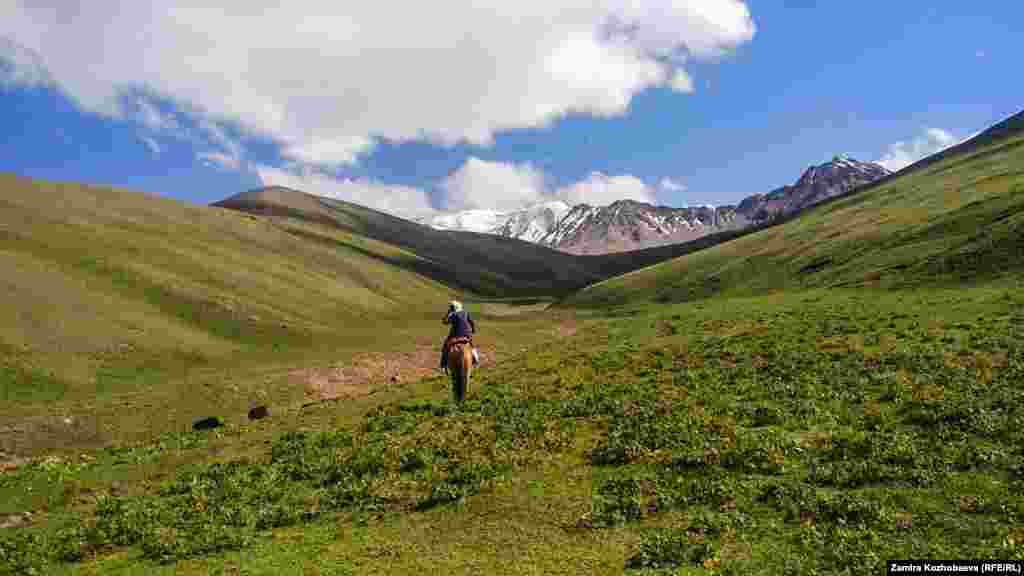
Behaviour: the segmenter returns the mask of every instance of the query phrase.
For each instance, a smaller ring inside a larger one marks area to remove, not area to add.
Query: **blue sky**
[[[117,185],[204,203],[265,184],[284,184],[412,216],[436,209],[508,208],[548,199],[602,203],[628,196],[670,205],[723,204],[794,181],[806,167],[840,153],[897,167],[962,139],[1024,108],[1024,76],[1018,73],[1024,2],[999,2],[784,2],[697,0],[689,2],[612,2],[595,9],[590,2],[526,2],[499,15],[454,2],[432,13],[396,15],[395,6],[346,10],[331,3],[292,2],[285,11],[262,10],[258,2],[241,14],[182,3],[173,9],[100,0],[86,12],[35,1],[0,10],[0,170],[36,177]]]

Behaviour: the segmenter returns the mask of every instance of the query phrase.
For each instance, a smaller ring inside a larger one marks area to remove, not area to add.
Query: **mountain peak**
[[[636,199],[625,198],[600,206],[582,203],[571,206],[559,200],[550,200],[509,212],[493,210],[472,210],[435,215],[418,222],[435,228],[489,233],[543,244],[556,249],[577,254],[596,254],[625,251],[689,241],[714,232],[743,227],[769,219],[775,215],[792,213],[825,199],[838,195],[887,175],[889,171],[877,164],[858,161],[844,154],[837,154],[830,161],[808,167],[795,184],[781,187],[766,194],[756,194],[746,198],[736,206],[699,205],[680,208],[656,205]]]

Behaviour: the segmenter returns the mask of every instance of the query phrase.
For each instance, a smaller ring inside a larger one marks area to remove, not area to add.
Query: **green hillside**
[[[928,285],[954,285],[1019,274],[1024,266],[1024,116],[998,133],[998,140],[985,132],[955,155],[945,152],[925,160],[878,185],[810,209],[784,223],[746,234],[735,240],[590,286],[564,301],[567,306],[607,306],[642,301],[679,302],[714,296],[754,295],[774,291],[829,287],[865,286],[895,288]]]
[[[6,305],[0,311],[0,413],[6,422],[17,422],[0,440],[2,449],[64,445],[67,441],[98,443],[139,428],[138,423],[154,416],[157,421],[143,428],[177,426],[221,403],[241,403],[263,391],[253,382],[232,393],[229,374],[244,374],[374,346],[380,330],[395,331],[388,344],[401,342],[401,334],[437,324],[436,317],[453,291],[432,280],[388,263],[392,259],[416,259],[400,249],[338,230],[292,224],[287,229],[270,220],[221,209],[203,207],[135,192],[1,175],[0,184],[0,285]],[[71,413],[84,420],[79,427],[62,427],[52,421]],[[119,413],[118,406],[135,406],[140,397],[153,409]]]

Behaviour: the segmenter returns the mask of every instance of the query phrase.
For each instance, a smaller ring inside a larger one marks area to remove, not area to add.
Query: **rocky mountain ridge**
[[[749,196],[736,205],[674,208],[630,200],[620,200],[606,206],[580,204],[571,207],[560,201],[546,202],[515,211],[472,210],[431,216],[418,222],[438,229],[474,231],[516,238],[541,244],[572,254],[599,254],[626,251],[690,241],[715,232],[741,228],[797,212],[829,198],[838,196],[892,173],[878,164],[859,161],[840,155],[825,163],[808,167],[794,184],[780,187],[768,193]]]

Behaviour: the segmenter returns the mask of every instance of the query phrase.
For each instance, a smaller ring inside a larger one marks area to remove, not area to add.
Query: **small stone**
[[[248,416],[249,420],[257,420],[265,418],[269,416],[269,411],[266,405],[260,405],[252,408],[248,411]]]
[[[578,520],[575,525],[576,529],[593,529],[593,523],[590,518],[583,517]]]
[[[963,496],[960,498],[959,505],[960,511],[966,513],[976,512],[978,509],[978,505],[979,503],[977,497],[973,496]]]
[[[913,528],[913,518],[909,515],[899,515],[896,519],[895,524],[896,528],[902,530],[907,530]]]

